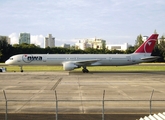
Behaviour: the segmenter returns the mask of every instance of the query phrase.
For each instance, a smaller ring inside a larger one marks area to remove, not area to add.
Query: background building
[[[113,49],[120,50],[124,50],[124,51],[128,49],[129,46],[128,43],[123,43],[125,44],[112,44],[106,45],[106,48],[110,50],[115,50]]]
[[[68,48],[70,48],[70,44],[65,44],[65,43],[61,45],[61,47],[66,48],[70,49]]]
[[[158,44],[159,44],[164,41],[165,43],[165,37],[163,36],[158,39]]]
[[[85,50],[87,48],[96,48],[94,49],[98,48],[96,49],[101,49],[105,48],[106,44],[106,41],[102,39],[91,38],[87,39],[82,39],[77,41],[79,42],[75,43],[75,47],[79,49]]]
[[[19,40],[19,44],[25,43],[30,44],[30,33],[20,33]]]
[[[55,38],[51,36],[53,35],[49,34],[48,33],[48,37],[45,37],[44,44],[44,48],[48,47],[52,48],[50,47],[55,47]]]
[[[148,39],[148,36],[143,36],[143,38],[142,38],[144,42]]]

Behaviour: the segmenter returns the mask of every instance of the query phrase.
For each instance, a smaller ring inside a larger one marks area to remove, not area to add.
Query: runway
[[[165,106],[165,72],[134,72],[130,73],[126,72],[92,72],[85,74],[78,72],[38,72],[10,73],[6,72],[0,74],[0,113],[5,113],[5,100],[3,90],[5,90],[8,102],[8,113],[24,113],[41,114],[45,113],[52,114],[56,112],[55,90],[57,94],[58,104],[58,114],[102,114],[103,108],[104,107],[104,110],[105,114],[149,114],[150,110],[150,102],[151,94],[153,91],[152,102],[152,113],[159,112],[165,112]],[[104,102],[104,106],[103,105],[103,91],[105,90]]]

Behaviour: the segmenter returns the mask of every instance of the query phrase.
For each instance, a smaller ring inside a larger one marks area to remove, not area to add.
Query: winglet
[[[141,46],[133,53],[152,53],[153,50],[157,40],[158,36],[158,34],[152,34]]]

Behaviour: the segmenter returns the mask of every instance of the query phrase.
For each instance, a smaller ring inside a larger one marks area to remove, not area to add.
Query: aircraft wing
[[[94,59],[90,60],[86,60],[76,61],[73,63],[76,65],[83,66],[95,64],[97,62],[101,60],[98,59]]]
[[[161,57],[158,56],[151,56],[147,57],[141,58],[141,60],[156,60],[156,59]]]

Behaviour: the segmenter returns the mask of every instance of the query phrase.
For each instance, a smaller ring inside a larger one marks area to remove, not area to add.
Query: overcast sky
[[[43,46],[43,38],[49,34],[52,34],[56,39],[56,45],[60,45],[66,43],[74,44],[76,39],[81,38],[101,38],[107,41],[107,44],[119,44],[128,43],[134,45],[136,37],[140,34],[150,36],[155,30],[161,35],[159,36],[165,35],[165,0],[0,0],[0,35],[5,35],[10,36],[12,43],[18,43],[19,32],[26,32],[31,34],[31,38],[32,42],[38,45]]]

